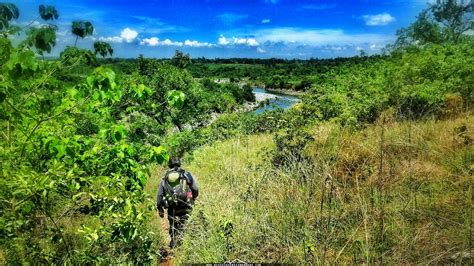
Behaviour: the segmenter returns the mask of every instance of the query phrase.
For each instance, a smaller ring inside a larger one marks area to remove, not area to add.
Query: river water
[[[253,91],[256,97],[256,101],[262,101],[269,98],[270,104],[259,108],[254,111],[257,115],[267,110],[273,110],[277,108],[282,108],[286,110],[299,101],[299,98],[295,96],[270,92],[262,88],[254,88]]]

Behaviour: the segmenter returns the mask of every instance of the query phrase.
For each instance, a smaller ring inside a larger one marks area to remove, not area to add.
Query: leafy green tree
[[[417,16],[417,20],[411,25],[407,28],[403,28],[397,31],[397,39],[395,43],[395,47],[406,47],[413,44],[424,45],[430,43],[439,43],[443,42],[442,28],[440,27],[432,17],[429,9],[423,11]]]
[[[56,44],[56,35],[57,27],[53,25],[46,25],[39,28],[29,28],[29,35],[26,41],[27,45],[31,47],[35,47],[38,53],[42,56],[44,52],[50,53],[52,49]]]
[[[400,29],[397,33],[397,39],[394,45],[397,48],[403,48],[412,45],[423,45],[431,43],[458,42],[463,33],[473,28],[473,19],[474,1],[452,0],[438,0],[428,8],[422,11],[418,16],[416,21],[408,27]]]
[[[62,62],[64,62],[65,65],[69,65],[78,63],[82,63],[91,66],[95,66],[98,64],[96,56],[90,51],[86,49],[80,49],[76,47],[67,46],[60,54],[60,58]]]
[[[59,14],[55,7],[53,6],[48,6],[40,5],[39,8],[39,13],[41,18],[46,21],[51,20],[56,20],[59,18]]]
[[[256,99],[251,86],[247,84],[245,84],[242,88],[243,92],[243,96],[244,100],[251,102],[255,102]]]
[[[430,9],[433,15],[435,20],[440,23],[445,27],[446,38],[450,40],[457,41],[462,34],[468,30],[472,28],[472,24],[474,8],[474,2],[471,0],[466,1],[462,0],[437,0],[435,4],[432,5]]]
[[[9,23],[14,19],[18,19],[20,14],[17,6],[13,4],[9,3],[0,3],[0,30],[4,31],[8,29],[10,25]]]
[[[171,60],[171,64],[179,68],[185,69],[191,62],[191,56],[190,58],[189,54],[185,54],[182,52],[178,50],[176,50],[175,54]]]
[[[25,44],[30,47],[34,47],[41,56],[45,52],[50,53],[52,49],[56,44],[56,36],[57,26],[49,24],[47,25],[43,25],[39,27],[31,27],[28,31],[28,36],[26,40],[25,39]],[[46,21],[58,19],[59,14],[54,6],[49,6],[39,5],[39,17]]]
[[[111,57],[112,56],[114,51],[110,44],[106,42],[100,41],[96,41],[94,44],[94,51],[95,55],[100,54],[104,59],[108,53]]]
[[[93,34],[94,30],[94,28],[91,22],[87,21],[73,21],[72,24],[72,33],[76,36],[75,45],[76,47],[77,45],[77,41],[79,37],[82,38],[84,38]]]

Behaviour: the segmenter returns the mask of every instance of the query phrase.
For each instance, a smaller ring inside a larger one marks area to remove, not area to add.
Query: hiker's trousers
[[[170,242],[170,247],[172,248],[181,243],[184,226],[186,222],[189,217],[189,210],[180,210],[168,209],[168,210],[169,232],[171,241]]]

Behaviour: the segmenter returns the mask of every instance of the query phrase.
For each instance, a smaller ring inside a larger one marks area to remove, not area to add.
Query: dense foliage
[[[442,117],[445,105],[445,100],[452,95],[457,95],[463,101],[465,106],[471,106],[474,100],[473,95],[474,50],[472,49],[473,41],[469,40],[458,44],[447,45],[430,45],[426,47],[393,54],[390,58],[373,63],[358,65],[352,65],[336,68],[331,72],[320,76],[320,80],[315,84],[304,99],[304,106],[305,112],[312,116],[316,115],[320,119],[326,120],[334,118],[339,119],[344,123],[354,124],[375,121],[381,112],[390,107],[396,109],[399,118],[420,118],[429,116]]]
[[[214,112],[221,113],[235,110],[246,100],[254,100],[251,88],[197,81],[187,73],[169,64],[139,57],[138,64],[126,75],[117,76],[111,68],[101,66],[95,55],[112,55],[113,49],[107,42],[94,43],[94,51],[67,46],[58,60],[46,61],[38,59],[37,55],[49,54],[56,43],[56,27],[52,25],[34,27],[32,22],[24,31],[26,39],[15,47],[10,40],[12,30],[11,21],[19,17],[17,6],[2,3],[2,33],[0,53],[0,100],[1,126],[0,159],[2,167],[0,174],[0,236],[1,257],[7,262],[38,263],[115,263],[124,262],[145,263],[158,258],[160,235],[149,228],[150,210],[154,209],[152,198],[142,190],[150,177],[149,164],[166,162],[169,156],[165,144],[166,136],[182,130],[202,127]],[[86,21],[74,21],[71,28],[77,39],[93,34],[93,25]],[[52,6],[39,6],[40,17],[45,20],[58,19],[58,11]]]
[[[0,150],[0,158],[2,167],[0,189],[1,207],[0,229],[1,233],[0,245],[7,262],[54,263],[105,261],[149,261],[155,255],[151,246],[154,242],[153,236],[148,233],[145,212],[151,206],[147,204],[147,197],[142,190],[148,176],[147,163],[167,160],[168,156],[164,147],[140,144],[130,139],[128,125],[113,115],[114,107],[131,88],[119,83],[114,72],[106,68],[98,67],[77,85],[62,79],[62,73],[83,62],[83,54],[65,56],[59,61],[39,61],[29,46],[35,47],[39,54],[50,51],[51,46],[43,47],[42,39],[54,45],[55,35],[40,35],[41,29],[29,28],[27,40],[36,40],[33,45],[14,47],[7,38],[2,38],[0,102],[2,136]],[[57,17],[57,13],[49,7],[45,9],[40,7],[41,16],[47,18]],[[44,15],[49,10],[53,15]]]
[[[474,2],[461,0],[438,0],[419,14],[416,21],[408,27],[400,29],[397,33],[398,38],[393,47],[398,49],[413,45],[418,46],[433,43],[437,44],[444,43],[457,43],[468,37],[463,34],[474,27],[473,22]]]

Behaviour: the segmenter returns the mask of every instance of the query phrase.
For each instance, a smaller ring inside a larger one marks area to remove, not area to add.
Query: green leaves
[[[57,10],[56,10],[54,6],[48,6],[40,5],[39,8],[39,13],[42,19],[47,21],[50,20],[58,19],[59,15]]]
[[[9,3],[0,3],[0,30],[6,30],[8,29],[10,25],[9,26],[10,21],[14,19],[18,19],[19,15],[19,10],[16,5]]]
[[[150,159],[160,164],[162,164],[168,161],[170,157],[166,148],[162,146],[156,147],[157,146],[153,146],[150,151],[149,154]]]
[[[35,28],[30,25],[20,31],[27,31],[26,41],[13,48],[8,38],[0,38],[0,132],[0,160],[3,164],[0,168],[0,200],[2,204],[0,221],[1,241],[11,240],[12,244],[1,245],[3,250],[14,245],[28,256],[13,255],[6,258],[7,262],[31,263],[40,258],[42,263],[51,264],[56,260],[77,263],[97,262],[102,260],[112,263],[119,260],[107,254],[101,254],[102,250],[109,250],[127,262],[147,264],[155,253],[152,245],[154,240],[147,226],[148,210],[153,206],[143,189],[150,175],[148,167],[151,159],[164,164],[169,157],[165,148],[151,146],[160,143],[165,126],[157,122],[158,114],[154,117],[153,131],[143,130],[141,135],[137,135],[138,128],[131,125],[141,117],[126,117],[117,106],[130,103],[145,110],[151,105],[156,105],[166,112],[166,91],[161,91],[138,78],[134,79],[134,86],[119,87],[116,73],[109,68],[99,67],[92,71],[81,63],[95,64],[96,56],[88,50],[69,47],[61,54],[60,60],[41,60],[36,55],[51,52],[56,43],[56,28],[50,24]],[[51,220],[60,224],[77,215],[84,217],[84,226],[79,233],[77,224],[67,229],[67,233],[79,241],[67,242],[62,237],[65,227],[56,227]],[[2,37],[12,30],[11,25],[3,31],[9,21],[19,16],[11,6],[1,3],[0,15],[5,15],[5,9],[11,12],[0,21]],[[92,24],[87,22],[75,22],[75,35],[82,38],[93,33]],[[57,10],[50,6],[39,6],[41,19],[52,21],[58,18]],[[112,55],[113,51],[109,44],[99,42],[95,47],[97,53],[103,56]],[[31,239],[38,217],[43,220],[41,236]],[[122,98],[122,90],[128,96],[122,103],[114,104]]]
[[[150,96],[153,92],[151,88],[148,87],[143,84],[135,85],[137,84],[133,83],[130,86],[130,88],[134,95],[133,96],[137,98],[142,98],[145,93]]]
[[[91,22],[87,21],[73,21],[72,24],[72,33],[78,37],[82,38],[86,38],[85,37],[93,34],[94,30],[94,28]]]
[[[7,62],[10,56],[11,51],[13,48],[9,39],[5,38],[0,38],[0,66],[1,66],[6,62]]]
[[[167,100],[169,105],[174,108],[180,109],[183,107],[185,100],[185,95],[183,92],[175,90],[170,90],[172,91],[168,91],[167,96]]]
[[[46,150],[49,155],[59,160],[63,158],[67,155],[71,156],[72,157],[75,155],[74,150],[74,146],[77,145],[77,142],[68,138],[61,139],[56,137],[51,136],[46,138],[42,139],[44,149]]]
[[[114,90],[116,87],[115,78],[116,76],[114,71],[108,68],[101,67],[97,67],[94,71],[88,78],[87,76],[87,82],[90,87],[95,88],[101,90]]]
[[[101,100],[108,99],[114,101],[120,100],[121,95],[121,91],[118,87],[115,82],[115,78],[116,76],[114,71],[108,68],[98,67],[94,71],[91,75],[87,77],[87,83],[92,90],[94,94],[94,98]]]
[[[97,60],[94,54],[90,51],[86,49],[80,49],[76,47],[67,46],[65,50],[60,53],[60,58],[62,62],[66,65],[71,65],[77,63],[82,63],[93,66],[97,64]]]
[[[47,25],[40,28],[31,28],[29,31],[29,36],[26,41],[28,46],[35,47],[41,56],[44,52],[50,53],[52,49],[56,44],[56,34],[57,26]]]
[[[35,53],[30,50],[23,50],[17,51],[11,54],[10,58],[4,66],[4,70],[12,77],[17,79],[20,78],[29,77],[35,73],[39,69],[39,65],[35,57]]]
[[[84,237],[88,240],[89,244],[92,244],[98,240],[99,238],[98,230],[93,228],[82,225],[82,227],[77,231],[80,233],[84,235]]]
[[[111,57],[113,55],[113,51],[114,51],[109,43],[101,41],[98,41],[94,43],[94,51],[95,55],[100,54],[104,59],[108,53]]]
[[[171,60],[171,64],[179,68],[186,68],[190,63],[191,65],[191,56],[190,58],[189,54],[185,54],[182,52],[177,50],[175,53],[175,54]]]
[[[122,140],[122,139],[126,137],[126,128],[122,125],[117,125],[113,127],[111,131],[111,137],[114,142],[118,142]]]

